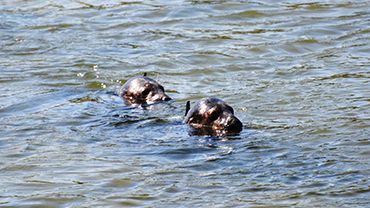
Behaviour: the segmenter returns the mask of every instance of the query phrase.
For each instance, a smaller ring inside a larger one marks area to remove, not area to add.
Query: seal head
[[[187,103],[187,110],[185,118],[185,122],[195,129],[198,133],[203,134],[217,134],[239,133],[242,129],[242,124],[240,120],[234,115],[234,111],[232,107],[227,104],[222,100],[217,98],[203,98],[192,107],[190,109],[189,103]]]
[[[145,76],[138,76],[130,79],[123,85],[120,91],[120,96],[125,100],[126,104],[132,105],[135,104],[151,104],[162,101],[168,101],[172,99],[167,95],[165,93],[163,86],[153,79],[149,78]]]

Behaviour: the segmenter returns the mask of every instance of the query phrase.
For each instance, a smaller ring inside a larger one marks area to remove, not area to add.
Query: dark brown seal
[[[203,98],[198,102],[190,109],[190,102],[187,103],[187,107],[185,119],[185,122],[195,129],[197,134],[217,134],[239,133],[242,129],[242,124],[240,120],[236,117],[235,117],[233,108],[227,104],[223,100],[216,98]]]
[[[153,79],[146,77],[145,73],[144,76],[140,76],[134,77],[128,80],[122,87],[120,91],[120,95],[124,100],[127,104],[131,105],[136,104],[151,104],[162,101],[167,101],[172,99],[167,95],[166,96],[163,86]]]

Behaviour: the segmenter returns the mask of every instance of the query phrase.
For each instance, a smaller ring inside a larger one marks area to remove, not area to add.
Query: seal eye
[[[143,96],[147,96],[150,92],[150,89],[148,88],[146,88],[142,93]]]
[[[211,114],[209,115],[209,119],[210,121],[214,121],[215,120],[219,117],[220,113],[219,111],[215,111],[211,112]]]

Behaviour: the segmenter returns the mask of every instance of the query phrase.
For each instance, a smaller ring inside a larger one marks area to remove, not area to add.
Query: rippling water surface
[[[0,5],[0,207],[129,207],[133,206],[156,207],[365,207],[370,205],[370,46],[370,2],[365,0],[351,1],[263,1],[180,0],[176,1],[62,0],[1,0]],[[182,122],[186,100],[194,101],[207,96],[220,97],[234,107],[236,114],[245,125],[240,135],[229,137],[192,136]],[[126,79],[145,72],[162,83],[174,101],[144,109],[126,107],[116,93]]]

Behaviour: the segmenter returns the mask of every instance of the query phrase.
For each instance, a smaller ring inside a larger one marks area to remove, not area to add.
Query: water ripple
[[[42,1],[3,0],[0,6],[0,185],[0,206],[9,207],[115,207],[130,206],[191,207],[366,207],[369,203],[369,83],[369,2],[363,0],[334,2],[290,1],[278,2],[269,0],[255,1],[231,0],[152,1],[84,0]],[[233,107],[236,115],[243,123],[244,130],[239,135],[220,137],[191,135],[183,120],[186,100],[194,101],[207,96],[221,97]],[[169,103],[140,107],[126,107],[116,92],[131,77],[145,73],[161,82],[173,100]]]

